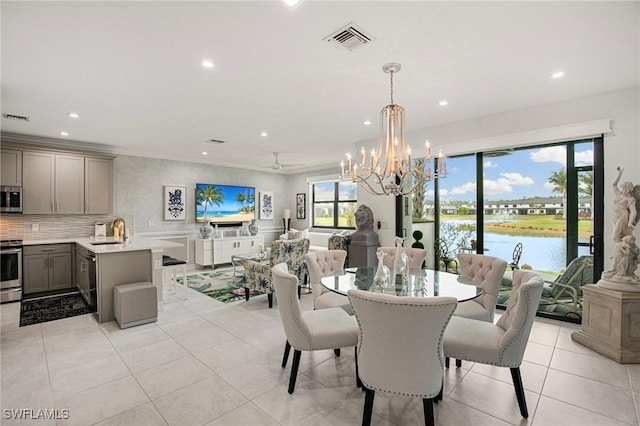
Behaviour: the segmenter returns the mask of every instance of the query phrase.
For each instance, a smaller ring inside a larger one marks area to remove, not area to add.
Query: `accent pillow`
[[[304,236],[302,231],[299,231],[294,229],[290,229],[288,232],[288,239],[290,240],[294,240],[302,238]]]

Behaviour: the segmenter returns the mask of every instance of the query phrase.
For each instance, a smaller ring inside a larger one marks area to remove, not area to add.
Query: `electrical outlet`
[[[381,221],[381,229],[384,230],[388,230],[388,226],[389,226],[388,222],[384,221]]]
[[[148,220],[148,227],[153,227],[155,226],[155,222],[152,220]]]
[[[155,269],[160,269],[162,268],[162,264],[160,260],[156,260],[154,265]]]
[[[39,231],[40,229],[39,224],[35,223],[33,224],[32,225],[32,231]]]

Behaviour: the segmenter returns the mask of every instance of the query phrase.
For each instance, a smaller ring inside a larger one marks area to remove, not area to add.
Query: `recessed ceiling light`
[[[282,0],[284,3],[293,8],[294,8],[300,4],[304,0]]]
[[[563,71],[559,71],[554,73],[550,76],[554,79],[556,79],[564,77],[567,74]]]
[[[448,105],[448,101],[446,100],[441,100],[439,103],[440,106],[446,106]]]
[[[212,61],[208,60],[204,59],[206,60],[202,60],[201,65],[206,68],[212,68],[214,67],[214,63]]]
[[[68,136],[69,134],[68,132],[62,131],[60,133],[61,136]]]
[[[369,120],[366,120],[362,123],[366,126],[368,126],[372,124],[373,123]]]
[[[261,132],[260,135],[262,137],[267,137],[268,135],[268,133],[266,132]]]
[[[204,151],[203,150],[202,155],[206,155],[204,156],[208,155],[208,152]]]
[[[69,112],[68,115],[71,118],[79,118],[79,114],[74,112]]]

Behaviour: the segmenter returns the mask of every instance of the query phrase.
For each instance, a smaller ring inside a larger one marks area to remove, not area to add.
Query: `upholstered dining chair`
[[[498,294],[507,265],[506,261],[495,257],[479,254],[459,253],[458,258],[461,276],[472,281],[483,289],[482,294],[477,298],[467,301],[459,303],[453,315],[493,323],[496,303]],[[461,367],[461,361],[456,358],[456,366]],[[449,356],[445,361],[445,365],[449,367]]]
[[[444,356],[480,363],[510,368],[517,399],[521,414],[525,419],[529,416],[519,367],[522,362],[529,336],[543,289],[543,279],[535,273],[516,270],[513,274],[513,289],[506,310],[495,324],[489,322],[455,316],[451,320],[444,333]],[[361,366],[364,366],[364,359],[361,355]]]
[[[349,290],[348,296],[358,322],[359,334],[357,353],[359,377],[366,392],[362,425],[369,425],[371,421],[375,392],[380,391],[398,395],[422,398],[426,425],[434,425],[433,401],[441,392],[443,381],[443,333],[457,304],[456,297],[402,297],[359,290]]]
[[[302,312],[297,295],[298,278],[288,272],[286,263],[281,263],[272,267],[273,283],[278,301],[278,307],[287,340],[282,363],[282,368],[286,367],[291,347],[295,348],[288,390],[289,395],[294,392],[297,375],[302,351],[309,351],[333,349],[336,355],[340,356],[340,348],[356,346],[358,342],[358,326],[354,317],[349,315],[342,308],[332,308]],[[357,375],[357,353],[356,355],[356,379]]]
[[[289,270],[298,277],[300,282],[303,282],[303,277],[306,272],[306,269],[303,264],[303,257],[309,251],[310,240],[305,238],[294,240],[276,240],[272,242],[271,249],[270,260],[267,264],[251,260],[244,261],[243,266],[245,271],[243,279],[245,290],[245,299],[249,301],[250,291],[258,291],[267,294],[269,307],[272,308],[273,304],[273,290],[271,269],[275,265],[284,261],[287,265]],[[297,293],[300,295],[300,288]]]
[[[310,252],[305,255],[305,261],[308,271],[314,304],[314,309],[322,309],[338,307],[344,309],[348,314],[353,315],[353,311],[348,300],[345,296],[329,290],[322,285],[321,278],[343,270],[347,254],[346,250],[325,250],[323,251]]]
[[[481,320],[482,321],[493,322],[498,292],[507,266],[507,261],[495,257],[478,254],[461,253],[457,255],[460,267],[460,274],[462,277],[470,280],[483,289],[482,294],[476,298],[459,304],[455,311],[454,315]]]
[[[420,269],[426,257],[427,253],[426,249],[413,248],[409,248],[403,247],[403,252],[407,255],[408,259],[408,265],[409,269]],[[393,268],[397,249],[396,247],[379,247],[376,251],[385,253],[383,264],[389,268]]]

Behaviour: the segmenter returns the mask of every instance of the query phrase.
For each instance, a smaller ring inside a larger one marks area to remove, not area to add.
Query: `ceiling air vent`
[[[336,31],[323,39],[325,41],[331,42],[334,46],[342,48],[350,52],[357,49],[376,39],[364,30],[352,22],[348,24],[344,27]]]
[[[22,121],[29,121],[29,117],[10,114],[4,114],[5,113],[2,114],[3,118],[8,119]]]
[[[210,140],[205,141],[209,143],[223,144],[226,142],[222,140],[212,139],[208,139]]]

